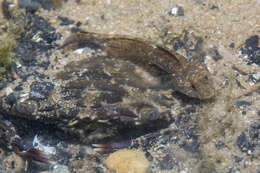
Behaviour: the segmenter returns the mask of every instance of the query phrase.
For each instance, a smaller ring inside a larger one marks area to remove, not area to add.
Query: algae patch
[[[2,79],[4,74],[9,70],[12,62],[13,56],[14,58],[13,50],[15,46],[15,40],[11,37],[13,36],[8,36],[1,42],[0,43],[0,79]]]

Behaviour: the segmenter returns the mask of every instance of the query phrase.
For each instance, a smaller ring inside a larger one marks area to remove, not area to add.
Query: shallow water
[[[239,54],[240,49],[248,38],[255,35],[259,37],[259,5],[259,1],[240,0],[234,1],[215,1],[211,0],[205,1],[186,0],[172,1],[167,0],[157,1],[126,1],[112,0],[110,1],[84,1],[77,3],[71,1],[64,3],[62,7],[52,10],[39,9],[36,14],[43,17],[58,32],[62,35],[61,39],[54,42],[61,45],[67,37],[71,35],[71,31],[81,30],[85,31],[109,34],[118,34],[141,38],[173,49],[173,43],[178,47],[177,51],[187,57],[194,55],[195,43],[198,37],[203,39],[203,50],[206,56],[203,60],[207,68],[214,78],[214,82],[218,91],[216,99],[212,101],[185,107],[183,113],[178,114],[172,124],[165,130],[158,131],[138,138],[133,148],[138,148],[144,151],[151,164],[151,172],[214,172],[226,172],[230,171],[255,172],[260,168],[258,155],[260,150],[259,145],[259,88],[247,96],[243,94],[256,84],[258,80],[252,80],[252,75],[259,73],[259,64],[247,65],[248,57]],[[30,122],[22,127],[34,129],[19,133],[28,138],[29,142],[37,133],[45,145],[49,144],[57,150],[53,159],[66,166],[61,168],[62,172],[67,169],[71,172],[103,172],[108,170],[104,164],[107,154],[96,153],[89,145],[82,145],[75,139],[70,139],[54,127],[49,127],[49,132],[44,132],[45,125],[31,127],[35,122]],[[2,171],[6,172],[16,170],[21,171],[25,169],[24,161],[4,147],[1,151]],[[45,166],[37,166],[33,164],[27,169],[32,172],[46,170],[53,172],[57,171]],[[51,50],[51,56],[52,64],[62,56],[57,50]],[[179,7],[183,7],[184,15],[175,15],[174,10]],[[70,21],[68,25],[57,16],[67,17]],[[40,42],[42,36],[36,34],[32,40]],[[185,105],[189,99],[177,101],[177,104]],[[188,32],[189,37],[185,38],[184,31]],[[217,51],[220,55],[218,59],[215,53]],[[176,37],[183,41],[176,42]],[[49,137],[48,133],[56,135]],[[4,23],[2,16],[0,23]],[[36,57],[43,56],[36,53]],[[176,98],[183,97],[176,94]],[[46,58],[45,53],[42,62]],[[68,56],[73,59],[76,56]],[[186,43],[184,47],[181,42]],[[38,73],[42,73],[41,68]],[[242,94],[242,97],[236,97]]]

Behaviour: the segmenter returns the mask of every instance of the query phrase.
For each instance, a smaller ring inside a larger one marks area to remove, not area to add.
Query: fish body
[[[26,82],[24,81],[10,83],[7,87],[0,92],[1,111],[3,115],[22,117],[26,119],[40,121],[46,124],[53,124],[70,135],[76,136],[79,142],[87,144],[110,138],[119,139],[128,136],[132,138],[161,128],[165,128],[174,121],[175,117],[192,105],[182,104],[171,94],[176,91],[184,94],[189,97],[196,98],[201,100],[214,98],[214,88],[212,84],[212,78],[208,71],[202,66],[194,65],[190,63],[182,56],[163,47],[138,39],[122,36],[91,33],[78,33],[69,37],[57,51],[60,52],[60,57],[53,56],[49,59],[45,57],[49,65],[45,68],[41,67],[42,57],[35,59],[36,63],[25,69],[24,73],[28,74]],[[31,147],[24,152],[22,139],[16,135],[15,129],[6,125],[1,119],[0,130],[1,134],[0,138],[18,153],[31,156],[41,161],[48,162],[48,160]],[[70,50],[89,48],[81,54]],[[36,74],[44,71],[43,78]],[[15,89],[19,86],[19,90]]]

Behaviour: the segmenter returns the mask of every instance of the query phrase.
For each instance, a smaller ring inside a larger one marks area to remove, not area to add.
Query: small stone
[[[213,47],[215,48],[210,48],[208,52],[208,55],[211,57],[216,61],[217,61],[223,58],[219,53],[217,49],[218,48]]]
[[[146,173],[148,170],[150,166],[150,164],[148,160],[146,159],[145,155],[142,151],[138,150],[134,150],[124,149],[125,150],[120,150],[113,153],[107,158],[106,162],[105,162],[107,167],[112,170],[114,170],[118,173],[130,173],[128,172],[135,173]]]
[[[252,75],[255,79],[255,80],[260,81],[260,72],[257,73]]]
[[[260,131],[260,124],[259,123],[255,123],[251,125],[249,129],[249,133],[250,139],[251,137],[254,141],[254,139],[257,140],[258,140],[260,133],[259,135]]]
[[[212,10],[218,10],[220,8],[218,6],[214,5],[213,5],[209,8]]]
[[[61,26],[65,25],[69,25],[74,24],[74,21],[66,17],[58,16],[58,18],[61,22],[60,26],[61,24]]]
[[[251,106],[253,104],[251,102],[243,101],[237,101],[235,105],[240,108],[244,108],[245,107]]]
[[[79,20],[76,24],[77,27],[80,27],[82,24]]]
[[[234,156],[235,162],[239,163],[240,162],[244,159],[243,158],[236,156]]]
[[[184,16],[184,9],[182,7],[178,6],[177,6],[175,7],[174,7],[170,10],[168,14],[172,16]]]
[[[242,133],[237,139],[237,145],[240,149],[242,152],[247,152],[247,154],[249,150],[254,150],[253,149],[253,145],[249,142],[251,141],[249,140],[244,132],[242,132]],[[251,153],[253,151],[249,152]]]
[[[246,115],[246,111],[243,110],[242,113],[242,115]]]
[[[53,24],[57,23],[57,20],[56,19],[53,19],[49,20],[50,25],[51,24]]]
[[[176,51],[180,49],[182,49],[186,46],[185,45],[184,41],[178,38],[174,41],[173,46],[173,50]]]
[[[218,150],[225,148],[225,144],[221,141],[218,141],[217,145],[216,143],[215,145]]]
[[[70,172],[67,166],[63,165],[54,165],[53,168],[52,173],[69,173]]]
[[[251,155],[252,153],[251,149],[250,151],[249,149],[247,152],[248,155]]]
[[[231,48],[235,48],[235,44],[233,43],[232,43],[228,46]]]

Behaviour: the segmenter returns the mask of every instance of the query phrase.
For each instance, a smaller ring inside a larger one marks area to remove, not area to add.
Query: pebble
[[[249,106],[253,105],[251,104],[253,103],[245,101],[241,100],[243,101],[237,101],[235,105],[237,106],[235,107],[243,108]]]
[[[240,149],[242,152],[247,152],[248,154],[252,154],[252,153],[251,149],[252,150],[254,146],[253,145],[248,138],[247,138],[245,133],[243,131],[242,133],[237,139],[237,145]]]
[[[254,63],[259,66],[260,66],[260,48],[258,44],[259,42],[259,36],[257,35],[253,35],[255,36],[252,36],[246,40],[244,46],[240,49],[242,50],[240,50],[243,55],[247,57],[248,57],[248,64],[252,64]]]
[[[61,26],[74,24],[74,21],[66,17],[58,16],[58,19],[62,22],[60,24]]]
[[[63,165],[54,165],[53,168],[52,173],[69,173],[70,172],[67,166]]]
[[[260,81],[260,72],[257,73],[252,75],[257,81]]]
[[[173,7],[169,12],[169,15],[176,16],[184,16],[184,9],[182,7],[178,6],[175,6],[177,7]]]

